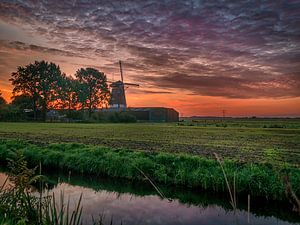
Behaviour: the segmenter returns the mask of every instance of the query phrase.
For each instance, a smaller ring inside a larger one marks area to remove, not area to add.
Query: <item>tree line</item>
[[[47,117],[47,111],[50,109],[57,109],[73,111],[76,110],[87,111],[90,118],[94,109],[99,108],[107,107],[109,102],[110,94],[106,75],[98,70],[93,68],[80,68],[75,74],[74,78],[63,73],[58,65],[42,60],[44,61],[36,61],[25,66],[19,66],[16,71],[11,74],[10,82],[13,84],[12,98],[12,102],[8,105],[0,93],[0,109],[8,111],[12,114],[14,110],[17,110],[15,106],[24,111],[31,112],[33,113],[33,120],[39,120],[46,121]]]

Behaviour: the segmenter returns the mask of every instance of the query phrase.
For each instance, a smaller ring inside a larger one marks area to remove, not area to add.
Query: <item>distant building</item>
[[[62,110],[52,109],[54,110],[49,110],[47,113],[47,120],[51,122],[55,122],[56,120],[56,122],[66,120],[66,118],[65,120],[66,115],[62,115],[58,112]]]
[[[179,113],[175,110],[173,108],[157,107],[138,107],[136,108],[127,108],[126,111],[127,112],[135,116],[138,121],[161,122],[178,122],[179,120]]]

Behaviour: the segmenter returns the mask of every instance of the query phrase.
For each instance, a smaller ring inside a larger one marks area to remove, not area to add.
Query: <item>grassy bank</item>
[[[38,165],[41,160],[44,167],[51,168],[55,168],[90,174],[124,178],[136,180],[145,180],[144,176],[139,171],[140,168],[149,177],[157,182],[173,185],[181,185],[209,190],[219,192],[227,192],[226,185],[220,166],[216,160],[208,159],[198,156],[183,154],[174,154],[158,152],[133,151],[122,149],[112,149],[107,147],[103,147],[80,144],[52,144],[40,146],[21,141],[3,139],[0,142],[0,158],[3,163],[14,152],[18,150],[22,151],[28,161],[33,165]],[[282,169],[270,164],[256,164],[252,163],[241,164],[235,161],[225,160],[224,165],[228,178],[230,184],[233,185],[233,177],[236,173],[236,187],[238,194],[245,193],[249,193],[253,196],[261,196],[269,199],[284,200],[285,198],[284,192],[285,188],[282,179]],[[300,173],[299,169],[289,167],[284,170],[289,172],[291,183],[296,193],[300,196]]]
[[[91,145],[102,145],[111,148],[124,148],[133,150],[178,153],[186,153],[210,158],[214,158],[212,153],[215,152],[220,156],[243,162],[266,163],[288,163],[300,167],[300,120],[286,120],[282,119],[274,120],[244,120],[232,119],[230,120],[197,120],[193,126],[185,125],[188,123],[170,124],[101,124],[47,123],[0,123],[0,138],[9,138],[27,140],[38,144],[63,142],[64,143],[81,143]],[[270,128],[272,127],[283,127],[281,128]]]

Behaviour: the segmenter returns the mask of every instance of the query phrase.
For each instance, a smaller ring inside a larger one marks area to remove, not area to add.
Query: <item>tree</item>
[[[13,96],[12,100],[11,105],[13,105],[17,107],[21,110],[30,109],[28,110],[33,110],[34,106],[33,108],[33,100],[31,96],[26,94],[22,94],[17,96],[15,96],[17,95]]]
[[[22,94],[17,96],[15,95],[12,97],[12,101],[10,105],[11,107],[11,109],[15,109],[15,110],[19,111],[19,116],[20,116],[19,120],[32,120],[34,116],[33,110],[34,108],[33,103],[33,99],[31,96],[24,94]]]
[[[57,97],[57,90],[59,82],[61,78],[61,72],[59,67],[53,63],[49,63],[45,61],[35,61],[35,63],[27,65],[24,67],[18,67],[17,72],[12,73],[12,77],[10,80],[14,86],[13,93],[14,95],[19,93],[28,95],[32,97],[34,114],[34,119],[36,119],[37,108],[41,106],[42,114],[42,118],[45,122],[49,102],[55,100]]]
[[[6,100],[2,97],[2,93],[0,89],[0,106],[3,105],[7,104],[6,103]]]
[[[82,109],[87,108],[89,111],[89,117],[91,116],[92,110],[98,107],[102,107],[105,104],[107,104],[109,97],[109,89],[107,83],[107,79],[105,74],[95,69],[91,68],[88,68],[84,69],[82,68],[76,72],[76,77],[78,81],[77,88],[76,87],[77,93],[77,99],[80,104]]]
[[[78,81],[74,79],[71,77],[69,77],[64,74],[62,74],[62,78],[58,87],[58,98],[56,102],[56,108],[67,109],[69,110],[76,109],[76,88],[78,85]]]

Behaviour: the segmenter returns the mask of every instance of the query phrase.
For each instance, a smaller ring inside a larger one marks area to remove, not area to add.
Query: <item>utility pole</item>
[[[226,116],[226,110],[224,109],[223,108],[222,112],[223,120]]]

